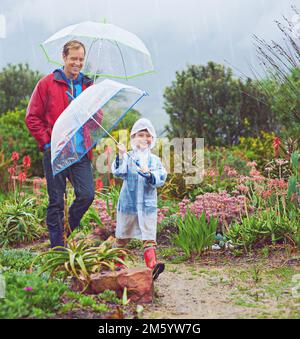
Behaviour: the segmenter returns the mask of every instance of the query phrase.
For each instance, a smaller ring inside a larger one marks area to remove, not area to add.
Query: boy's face
[[[143,150],[149,147],[150,147],[152,141],[152,137],[150,133],[146,130],[141,130],[143,131],[140,131],[135,134],[134,135],[134,142],[135,144],[138,148]]]

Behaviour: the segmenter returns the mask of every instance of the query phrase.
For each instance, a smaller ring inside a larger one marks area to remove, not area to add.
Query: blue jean
[[[45,151],[43,161],[44,171],[47,182],[47,187],[49,202],[47,209],[46,223],[48,228],[51,246],[51,247],[60,246],[64,246],[64,241],[63,237],[64,229],[64,196],[66,189],[66,180],[69,179],[75,191],[75,199],[69,209],[68,217],[70,229],[73,231],[80,223],[82,217],[94,200],[94,187],[92,167],[90,161],[86,155],[77,163],[71,166],[53,177],[51,162],[51,154],[50,150]]]

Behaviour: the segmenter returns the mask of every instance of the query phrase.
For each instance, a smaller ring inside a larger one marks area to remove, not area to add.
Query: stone
[[[123,270],[122,274],[119,275],[117,279],[118,285],[124,290],[125,287],[127,287],[127,296],[131,301],[143,303],[147,303],[152,302],[153,298],[153,287],[152,270],[146,268],[140,269],[142,268],[131,269]]]
[[[106,290],[113,290],[119,298],[122,298],[125,286],[127,289],[127,298],[134,302],[145,303],[149,303],[153,301],[153,295],[154,291],[153,286],[152,271],[147,268],[131,268],[127,269],[123,269],[118,271],[103,271],[99,273],[90,274],[90,282],[88,288],[83,292],[87,294],[98,294],[102,293]],[[79,284],[74,279],[71,285],[71,289],[77,291],[81,291],[83,286]]]

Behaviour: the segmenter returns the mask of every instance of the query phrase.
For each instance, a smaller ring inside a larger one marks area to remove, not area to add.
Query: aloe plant
[[[189,256],[194,253],[199,255],[205,250],[209,248],[213,245],[215,239],[215,235],[218,223],[218,220],[211,216],[208,222],[206,219],[206,215],[204,211],[199,218],[188,210],[183,220],[181,219],[178,220],[178,233],[173,240],[174,244],[182,248],[186,255]]]
[[[23,242],[29,242],[37,238],[41,235],[43,231],[40,225],[41,220],[38,217],[34,198],[27,198],[25,199],[9,200],[4,203],[0,208],[0,247]]]
[[[236,222],[231,225],[229,230],[226,234],[226,237],[236,246],[244,247],[246,251],[250,248],[258,244],[260,245],[264,244],[282,242],[298,243],[299,231],[299,216],[296,215],[294,219],[287,215],[279,215],[276,210],[269,210],[243,218],[241,223]]]
[[[91,247],[82,239],[76,242],[75,240],[69,240],[67,243],[67,247],[56,247],[37,256],[33,261],[31,265],[31,272],[35,264],[41,257],[46,256],[38,272],[39,276],[45,272],[49,272],[52,276],[58,271],[63,271],[65,276],[75,277],[83,286],[87,287],[90,279],[90,274],[102,271],[103,270],[115,270],[115,263],[127,264],[120,257],[126,257],[132,260],[132,256],[128,250],[112,247],[114,238],[110,237],[99,246],[97,247]]]
[[[292,174],[289,178],[288,185],[288,189],[287,198],[289,199],[295,194],[299,197],[300,197],[299,178],[299,156],[298,152],[294,151],[291,156]]]

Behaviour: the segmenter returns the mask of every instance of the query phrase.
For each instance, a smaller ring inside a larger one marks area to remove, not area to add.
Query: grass
[[[251,309],[251,317],[260,318],[297,318],[300,314],[300,298],[295,298],[292,294],[292,288],[296,286],[293,280],[293,276],[299,272],[292,267],[285,267],[271,268],[261,265],[252,265],[247,269],[243,268],[225,269],[231,278],[231,280],[234,285],[231,294],[230,301],[235,305]],[[252,310],[253,308],[257,309],[254,315]],[[267,307],[268,311],[265,310]]]

